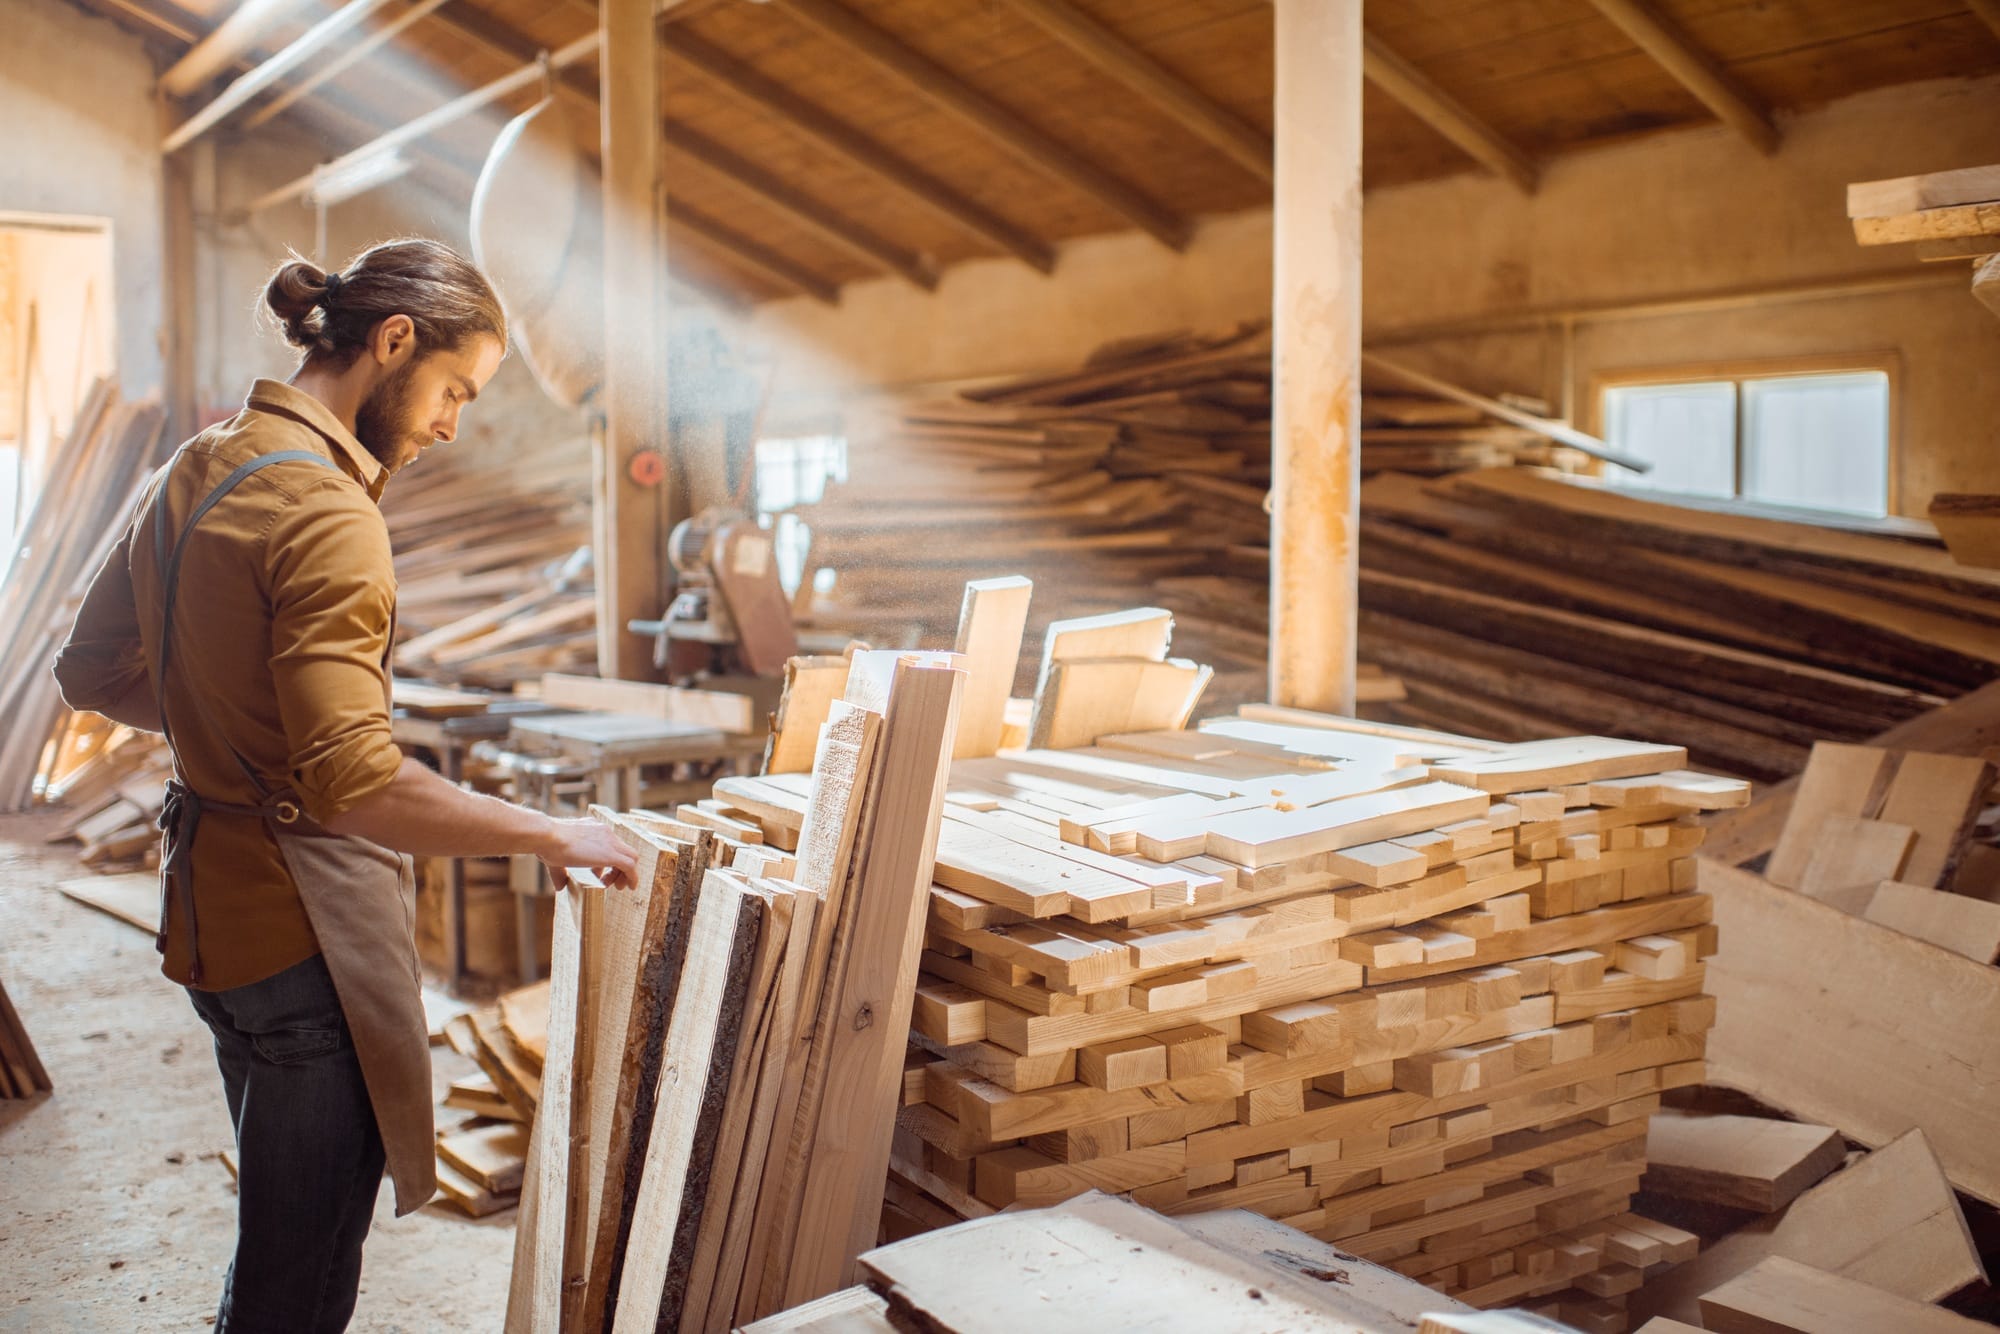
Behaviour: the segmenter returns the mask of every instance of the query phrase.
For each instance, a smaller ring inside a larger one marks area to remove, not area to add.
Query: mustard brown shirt
[[[174,730],[179,773],[189,788],[209,800],[250,805],[262,800],[231,748],[275,791],[291,791],[309,817],[322,823],[389,783],[403,759],[391,736],[386,673],[396,594],[388,530],[377,506],[387,472],[322,402],[284,383],[259,379],[240,414],[195,436],[152,483],[134,519],[95,576],[54,667],[63,696],[72,709],[102,710],[150,681],[160,648],[162,581],[155,548],[155,496],[164,476],[169,548],[193,510],[238,466],[263,454],[304,449],[331,459],[337,470],[304,460],[270,465],[250,475],[208,512],[189,536],[180,571],[173,653],[161,705]],[[299,891],[263,820],[211,811],[198,824],[192,862],[203,988],[221,990],[260,981],[319,952]],[[188,984],[194,943],[178,902],[169,905],[163,972]]]

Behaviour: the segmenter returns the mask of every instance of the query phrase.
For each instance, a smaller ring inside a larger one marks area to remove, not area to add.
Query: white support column
[[[1351,715],[1355,698],[1359,517],[1359,399],[1361,300],[1361,119],[1364,52],[1360,0],[1275,0],[1273,371],[1270,699],[1276,704]]]

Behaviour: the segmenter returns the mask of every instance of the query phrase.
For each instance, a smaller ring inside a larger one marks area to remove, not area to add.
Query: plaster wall
[[[154,63],[140,39],[71,5],[40,0],[0,0],[0,125],[6,126],[12,147],[0,153],[0,211],[102,218],[110,221],[116,301],[116,365],[121,391],[133,398],[157,390],[163,377],[159,338],[162,321],[161,174],[156,113],[152,97]]]
[[[1781,120],[1784,144],[1767,158],[1723,126],[1654,135],[1553,160],[1533,197],[1480,173],[1373,191],[1365,202],[1363,319],[1374,347],[1389,353],[1387,331],[1526,309],[1645,300],[1875,273],[1918,274],[1905,248],[1858,248],[1844,212],[1847,182],[2000,161],[2000,78],[1920,83],[1875,91]],[[1206,220],[1180,255],[1139,234],[1067,243],[1051,278],[1008,260],[977,261],[954,268],[931,297],[888,279],[848,286],[837,309],[798,299],[759,306],[748,325],[780,368],[780,405],[806,410],[851,396],[1072,367],[1103,341],[1183,327],[1212,329],[1269,311],[1270,215],[1263,212]],[[1742,360],[1892,353],[1898,369],[1891,505],[1920,514],[1935,490],[2000,490],[2000,324],[1955,284],[1837,299],[1773,301],[1693,315],[1585,319],[1567,351],[1549,327],[1394,344],[1393,355],[1480,390],[1540,393],[1560,408],[1568,389],[1580,423],[1592,424],[1591,384],[1607,372]]]

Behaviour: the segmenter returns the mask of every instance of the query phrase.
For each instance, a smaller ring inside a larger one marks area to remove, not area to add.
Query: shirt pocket
[[[342,1026],[300,1025],[252,1035],[252,1042],[262,1059],[280,1065],[298,1063],[339,1050],[345,1044],[346,1036]]]

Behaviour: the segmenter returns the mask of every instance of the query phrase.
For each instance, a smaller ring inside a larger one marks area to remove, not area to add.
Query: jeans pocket
[[[336,1051],[343,1045],[344,1033],[340,1027],[302,1025],[251,1035],[252,1042],[261,1058],[274,1064],[287,1064],[299,1062]]]

